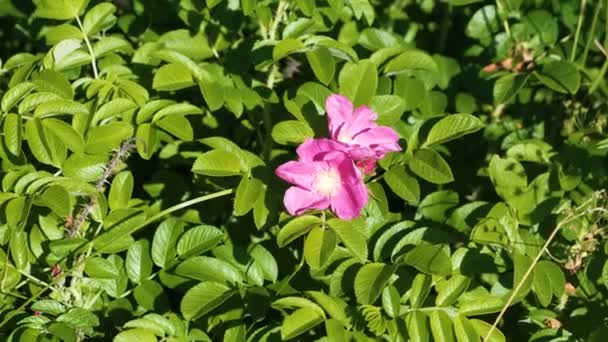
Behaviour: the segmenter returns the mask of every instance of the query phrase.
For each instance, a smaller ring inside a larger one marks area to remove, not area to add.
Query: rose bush
[[[267,341],[290,340],[361,341],[602,341],[608,334],[607,153],[608,1],[442,0],[227,0],[0,0],[0,339],[8,341]]]

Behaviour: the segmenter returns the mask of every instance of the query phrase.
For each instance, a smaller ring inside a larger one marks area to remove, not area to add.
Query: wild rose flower
[[[350,220],[359,216],[362,209],[366,204],[368,200],[367,188],[363,182],[360,171],[356,168],[352,160],[346,152],[344,146],[334,141],[327,139],[309,139],[297,147],[298,161],[290,161],[278,167],[276,171],[277,176],[294,185],[287,190],[284,197],[284,203],[287,210],[291,215],[300,215],[309,210],[323,210],[330,208],[339,219]]]
[[[326,99],[326,108],[328,115],[328,122],[330,137],[335,140],[345,145],[350,156],[356,160],[378,160],[383,158],[385,154],[389,152],[400,151],[401,147],[398,144],[399,136],[392,128],[384,126],[378,126],[375,121],[378,115],[367,106],[362,106],[355,108],[348,98],[341,95],[333,94]]]

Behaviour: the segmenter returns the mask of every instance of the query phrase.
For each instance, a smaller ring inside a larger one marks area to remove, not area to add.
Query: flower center
[[[340,177],[336,170],[332,168],[333,169],[323,170],[317,173],[313,182],[313,186],[314,190],[321,194],[328,196],[332,196],[336,191],[340,185],[341,181]]]
[[[338,141],[348,144],[352,142],[353,139],[352,138],[348,132],[344,131],[343,131],[339,133],[338,137]]]

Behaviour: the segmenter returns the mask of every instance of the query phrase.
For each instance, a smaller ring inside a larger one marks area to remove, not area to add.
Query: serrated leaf
[[[429,274],[443,275],[443,276],[451,274],[452,268],[449,256],[445,249],[442,245],[436,245],[422,244],[416,246],[411,250],[405,254],[401,261],[406,264],[410,265],[422,272]]]
[[[499,104],[507,103],[510,100],[524,87],[528,79],[530,74],[508,74],[500,78],[495,82],[493,90],[494,103]]]
[[[87,275],[93,278],[108,279],[116,279],[119,275],[119,271],[113,263],[106,259],[99,257],[91,257],[86,260],[85,265],[85,271]]]
[[[301,308],[285,318],[281,327],[281,340],[287,340],[292,339],[313,328],[323,321],[323,317],[315,310],[305,307],[307,308]]]
[[[240,160],[238,156],[231,152],[219,150],[213,150],[203,154],[197,158],[192,167],[192,172],[208,176],[220,177],[240,175],[242,172]]]
[[[473,115],[467,114],[452,114],[443,118],[433,125],[428,134],[425,142],[423,146],[430,146],[447,142],[477,131],[483,128],[484,126],[483,122]]]
[[[384,175],[385,180],[390,189],[403,199],[411,203],[418,203],[420,199],[420,186],[417,180],[408,173],[403,165],[395,165],[388,170]]]
[[[304,44],[299,40],[290,38],[284,39],[278,42],[274,47],[272,53],[273,61],[277,61],[295,52],[304,48]]]
[[[412,70],[422,70],[437,74],[439,71],[438,67],[435,61],[431,56],[424,52],[419,50],[409,50],[402,53],[388,62],[384,68],[384,73],[391,75],[397,74]]]
[[[151,252],[152,258],[155,264],[160,267],[164,267],[175,259],[176,255],[176,245],[179,237],[183,232],[183,224],[178,220],[174,218],[170,218],[165,220],[159,225],[154,234]]]
[[[359,224],[360,221],[344,221],[337,219],[330,219],[327,223],[331,229],[335,232],[343,243],[354,256],[362,262],[366,262],[368,254],[367,240]]]
[[[395,270],[394,266],[381,263],[370,263],[364,265],[356,274],[354,285],[355,295],[359,304],[373,304],[381,294],[387,282]]]
[[[175,91],[191,87],[195,85],[195,83],[190,70],[181,64],[172,63],[164,65],[158,69],[154,76],[152,87],[156,90],[161,91]]]
[[[13,107],[15,105],[29,93],[35,89],[36,85],[28,82],[24,82],[16,85],[7,90],[5,94],[3,95],[2,100],[0,105],[3,111],[6,112],[10,111]]]
[[[108,197],[108,202],[110,209],[114,210],[115,209],[127,207],[128,203],[131,198],[134,186],[134,180],[132,175],[130,171],[123,171],[114,177],[110,190]]]
[[[281,229],[277,235],[277,243],[279,247],[283,247],[290,243],[299,237],[307,233],[314,228],[319,226],[321,224],[322,220],[316,216],[308,215],[303,215],[293,219],[284,226]]]
[[[340,92],[352,100],[353,104],[356,106],[369,104],[376,93],[378,81],[378,75],[376,65],[368,60],[362,60],[357,64],[349,63],[345,64],[340,73],[339,78]]]
[[[455,341],[452,326],[452,322],[450,318],[446,312],[441,310],[436,310],[431,312],[429,316],[430,322],[431,332],[435,341],[440,342],[450,342]]]
[[[409,161],[408,165],[415,174],[429,182],[437,184],[443,184],[451,182],[454,180],[452,172],[448,164],[439,153],[431,149],[424,148],[417,151]]]
[[[334,76],[336,69],[336,63],[330,51],[325,47],[320,46],[316,49],[306,52],[306,56],[309,63],[315,75],[320,82],[326,85],[330,83]]]
[[[195,255],[201,254],[217,245],[222,239],[224,235],[222,231],[215,227],[206,225],[203,225],[191,228],[184,233],[179,239],[177,246],[177,252],[180,258],[184,258]]]
[[[107,26],[108,22],[112,22],[116,19],[113,14],[116,10],[116,8],[112,3],[100,3],[89,10],[86,14],[83,20],[83,26],[85,35],[91,36],[97,33]]]
[[[242,216],[248,213],[252,209],[255,204],[258,197],[263,190],[264,184],[258,179],[252,177],[244,176],[239,183],[236,190],[234,202],[234,208],[233,212],[235,216]]]
[[[82,152],[84,149],[84,141],[81,135],[71,126],[67,123],[58,119],[52,118],[48,118],[42,121],[42,125],[50,132],[63,142],[71,151],[76,152]]]
[[[6,115],[5,114],[3,126],[4,140],[6,147],[13,155],[18,156],[21,154],[22,138],[22,128],[21,115],[10,113]]]
[[[305,141],[305,140],[314,136],[314,132],[311,127],[307,124],[303,122],[295,120],[288,120],[280,122],[273,126],[272,133],[271,133],[273,140],[280,144],[284,145],[291,144],[299,144]]]
[[[180,310],[183,316],[188,320],[193,320],[207,313],[215,308],[234,295],[235,292],[225,285],[214,282],[203,282],[189,289],[183,297],[180,306]]]
[[[137,284],[148,278],[152,272],[153,262],[150,253],[150,244],[148,240],[144,239],[140,239],[130,246],[127,252],[125,266],[127,275],[131,281]]]
[[[304,258],[311,268],[316,269],[320,268],[325,265],[335,248],[337,243],[336,236],[333,230],[316,227],[309,232],[304,244]]]
[[[229,263],[220,259],[203,256],[195,256],[184,261],[177,266],[175,270],[175,274],[185,277],[201,281],[212,281],[229,285],[239,284],[243,282],[243,278],[237,269]]]
[[[561,93],[576,93],[579,88],[581,80],[580,74],[577,68],[572,63],[565,61],[551,61],[551,62],[541,65],[539,70],[535,74],[539,81],[551,89]]]

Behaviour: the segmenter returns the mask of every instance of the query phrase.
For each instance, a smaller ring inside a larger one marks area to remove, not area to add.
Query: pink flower
[[[354,160],[373,159],[379,160],[383,158],[385,154],[389,152],[400,151],[401,148],[398,143],[399,136],[392,128],[384,126],[378,126],[375,122],[378,115],[365,105],[354,109],[353,104],[345,96],[334,94],[328,97],[326,101],[326,109],[328,114],[329,132],[332,139],[340,142],[347,146],[347,150],[349,154]]]
[[[309,139],[297,147],[298,161],[290,161],[278,167],[276,171],[277,176],[294,185],[285,192],[284,203],[287,210],[291,215],[300,215],[309,210],[323,210],[329,208],[341,219],[348,220],[358,217],[362,208],[366,205],[368,198],[367,188],[363,182],[360,171],[356,168],[352,160],[346,152],[344,146],[334,141],[327,139]]]

